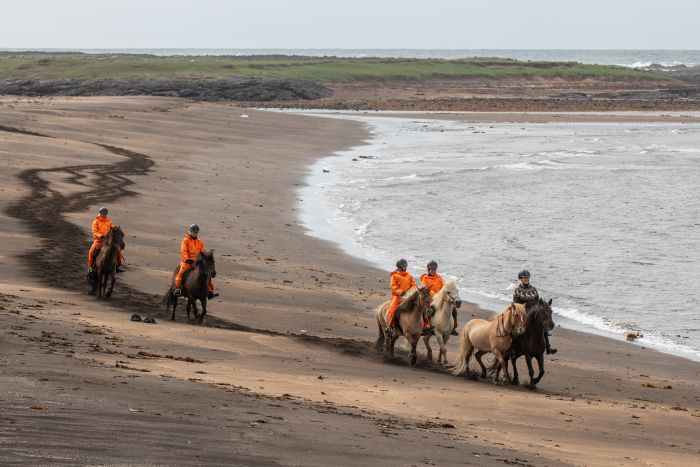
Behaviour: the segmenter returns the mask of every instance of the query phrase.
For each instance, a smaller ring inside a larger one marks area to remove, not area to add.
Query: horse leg
[[[106,297],[111,297],[115,283],[116,279],[116,274],[114,273],[112,274],[111,275],[111,283],[109,289],[110,290],[106,293]]]
[[[545,354],[541,353],[536,356],[539,368],[539,373],[538,375],[533,382],[535,384],[539,383],[545,372],[544,369],[544,355]]]
[[[98,299],[102,299],[103,295],[103,283],[105,278],[104,278],[103,274],[99,271],[98,272],[97,280],[98,286],[98,291],[97,289],[98,295]]]
[[[394,349],[395,343],[399,336],[393,335],[390,340],[387,341],[387,347],[391,357],[394,357]]]
[[[171,293],[172,303],[172,312],[170,320],[173,321],[175,320],[175,315],[176,309],[178,302],[178,297],[173,294],[171,288],[170,295]]]
[[[441,332],[436,332],[435,335],[440,349],[437,361],[438,364],[442,363],[443,367],[447,364],[446,355],[446,349],[443,336]]]
[[[411,366],[415,366],[417,359],[417,340],[416,342],[411,344],[411,349],[410,353],[411,361]]]
[[[513,373],[514,373],[512,381],[513,386],[514,385],[518,385],[519,383],[519,376],[516,363],[517,358],[511,358],[511,364],[513,368]],[[527,356],[526,359],[527,361]]]
[[[481,374],[481,378],[484,379],[487,377],[487,370],[482,360],[482,356],[488,352],[477,350],[476,354],[475,352],[475,357],[480,366],[482,371]]]
[[[499,374],[501,369],[503,369],[505,380],[508,383],[510,383],[510,376],[508,371],[507,362],[504,358],[502,354],[497,350],[493,352],[499,364],[499,368],[494,379],[494,383],[496,384],[498,379]]]
[[[205,316],[207,312],[206,308],[207,298],[205,297],[201,299],[200,300],[202,308],[202,311],[197,321],[196,320],[196,324],[202,324],[203,322],[204,316]]]
[[[534,376],[534,370],[532,364],[532,360],[531,362],[532,356],[530,355],[525,355],[525,359],[527,364],[530,381],[528,385],[526,386],[530,389],[535,389]]]
[[[428,361],[432,362],[433,357],[432,353],[432,349],[429,344],[429,341],[431,337],[431,335],[425,335],[423,339],[427,352],[427,357]]]
[[[191,300],[188,296],[187,301],[188,299],[186,307],[187,317],[188,321],[191,321],[190,313],[191,307]]]
[[[196,298],[191,298],[190,301],[192,305],[193,309],[194,322],[196,325],[199,318],[199,312],[198,308],[196,304]]]

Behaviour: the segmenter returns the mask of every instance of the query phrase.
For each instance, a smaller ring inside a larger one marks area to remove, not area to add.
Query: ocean
[[[520,269],[530,269],[532,282],[543,297],[553,298],[556,324],[621,339],[627,329],[644,333],[638,344],[700,361],[700,286],[700,125],[691,123],[472,123],[414,118],[390,118],[358,114],[333,117],[364,121],[373,135],[366,144],[321,160],[311,168],[307,187],[301,190],[302,220],[312,235],[338,243],[345,251],[390,271],[399,257],[409,260],[409,271],[417,277],[431,258],[439,262],[439,273],[456,280],[463,298],[495,311],[509,303]]]
[[[75,49],[48,49],[0,49],[11,51],[35,51],[66,52],[71,51],[87,53],[112,54],[150,54],[160,56],[200,56],[204,55],[221,56],[264,55],[279,55],[353,57],[404,58],[425,58],[452,59],[472,57],[494,57],[538,61],[570,61],[588,64],[615,65],[638,68],[647,67],[653,64],[668,66],[686,65],[690,67],[700,65],[700,50],[588,50],[560,49],[548,50],[526,49],[241,49],[219,48],[124,48],[102,49],[79,48]]]

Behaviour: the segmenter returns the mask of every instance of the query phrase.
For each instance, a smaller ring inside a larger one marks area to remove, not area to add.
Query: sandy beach
[[[226,103],[195,103],[179,99],[148,97],[28,98],[0,97],[0,230],[1,414],[0,461],[1,465],[657,465],[693,465],[700,454],[700,364],[628,343],[557,327],[553,339],[560,352],[546,358],[545,375],[537,391],[460,378],[425,360],[425,349],[420,345],[418,367],[410,368],[405,350],[392,359],[372,347],[377,331],[372,311],[388,297],[388,273],[343,254],[335,245],[307,235],[297,216],[299,190],[311,162],[369,139],[369,132],[358,122],[240,108]],[[204,326],[188,323],[181,303],[176,322],[169,321],[160,304],[173,269],[179,262],[179,243],[189,223],[199,223],[206,246],[215,250],[219,298],[211,302]],[[125,230],[127,272],[119,275],[113,298],[101,302],[86,293],[85,274],[90,224],[99,206],[109,205],[111,219]],[[524,121],[524,114],[472,114],[448,117],[476,121]],[[460,310],[460,322],[491,314],[468,304]],[[448,361],[457,357],[457,337],[448,343]],[[156,318],[157,324],[130,321],[131,314]],[[521,380],[528,373],[520,360]]]

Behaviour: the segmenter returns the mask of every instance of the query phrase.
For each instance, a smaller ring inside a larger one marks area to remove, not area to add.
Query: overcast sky
[[[700,49],[700,0],[383,0],[108,0],[4,0],[0,5],[0,48],[389,48],[506,49],[510,48],[559,49]]]

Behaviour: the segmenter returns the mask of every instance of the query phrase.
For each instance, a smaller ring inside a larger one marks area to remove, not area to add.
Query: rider
[[[108,215],[109,210],[105,207],[101,207],[92,224],[93,243],[88,254],[88,273],[92,273],[94,270],[94,254],[96,249],[101,247],[103,240],[114,226]],[[124,260],[122,251],[120,249],[119,254],[117,272],[124,272],[123,266]]]
[[[388,314],[387,327],[384,332],[391,337],[395,328],[394,316],[396,311],[402,300],[404,294],[410,289],[417,286],[412,275],[406,271],[408,263],[405,259],[401,259],[396,262],[397,269],[390,274],[390,285],[392,296]],[[429,333],[432,329],[429,321],[424,316],[424,325],[423,334]]]
[[[181,243],[181,260],[180,269],[175,280],[175,289],[173,292],[175,296],[182,296],[182,280],[184,272],[188,269],[192,267],[198,253],[206,251],[203,241],[197,237],[200,229],[197,224],[191,224]],[[210,277],[208,289],[208,299],[212,299],[220,295],[214,292],[214,283]]]
[[[518,273],[518,278],[520,282],[518,286],[514,291],[513,296],[513,302],[515,303],[524,304],[527,308],[533,305],[539,301],[539,296],[536,288],[529,283],[530,275],[529,270],[523,270]],[[546,346],[546,354],[555,354],[558,349],[550,347],[549,338],[549,333],[545,328],[544,335]]]
[[[444,285],[444,282],[442,278],[437,272],[438,264],[432,259],[427,265],[428,273],[420,276],[421,283],[430,288],[431,297],[442,289]],[[457,310],[454,304],[452,309],[453,323],[453,329],[451,332],[452,335],[459,335],[456,330],[457,326]]]

